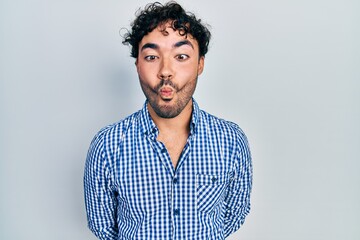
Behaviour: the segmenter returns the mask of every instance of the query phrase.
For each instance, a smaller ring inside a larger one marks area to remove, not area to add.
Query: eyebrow
[[[148,48],[153,49],[159,49],[159,46],[157,44],[151,43],[147,43],[145,44],[141,47],[141,51],[143,51],[143,50]]]
[[[178,42],[173,45],[173,48],[177,48],[183,46],[183,45],[187,45],[194,49],[194,47],[192,43],[188,40],[183,40]],[[156,50],[159,49],[159,45],[158,45],[154,43],[147,43],[145,44],[141,47],[141,51],[143,51],[143,50],[148,48]]]
[[[182,40],[184,41],[180,41],[174,44],[174,47],[179,47],[185,45],[187,45],[194,49],[194,47],[192,43],[188,40]]]

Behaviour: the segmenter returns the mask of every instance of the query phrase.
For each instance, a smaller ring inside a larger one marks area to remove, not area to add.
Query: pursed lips
[[[174,91],[173,88],[167,86],[163,86],[165,87],[160,88],[159,93],[161,96],[162,97],[166,98],[171,97]]]

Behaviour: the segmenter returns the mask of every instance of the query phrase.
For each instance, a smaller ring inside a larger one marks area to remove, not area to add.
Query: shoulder
[[[139,116],[140,111],[138,111],[123,119],[117,122],[108,125],[100,129],[95,135],[92,140],[91,145],[90,147],[94,147],[96,146],[104,148],[112,148],[116,146],[121,142],[124,135],[129,127],[137,122]]]
[[[218,142],[222,143],[237,152],[237,154],[242,154],[250,156],[250,149],[248,139],[244,132],[237,123],[217,117],[202,110],[201,110],[199,119],[200,123],[199,125],[201,130],[200,131],[203,135],[205,132],[207,136],[211,138],[217,138]]]
[[[237,139],[245,139],[246,141],[246,136],[244,132],[239,126],[239,125],[234,122],[223,119],[208,113],[204,110],[200,110],[200,125],[202,125],[206,127],[209,131],[213,130],[218,131],[222,133],[222,135],[226,135],[232,138]]]

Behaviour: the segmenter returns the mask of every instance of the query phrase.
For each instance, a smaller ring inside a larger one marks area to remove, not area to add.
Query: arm
[[[235,170],[233,174],[232,179],[229,185],[227,190],[227,194],[225,200],[226,207],[225,220],[225,224],[224,229],[225,237],[227,237],[232,233],[239,229],[244,222],[246,217],[250,210],[250,195],[252,187],[252,164],[251,155],[248,143],[245,135],[241,132],[238,137],[237,144],[236,163]]]
[[[118,233],[116,222],[116,199],[115,192],[111,188],[111,181],[104,151],[104,143],[103,134],[100,132],[93,140],[90,146],[86,160],[84,178],[84,189],[86,210],[89,229],[95,234],[98,239],[107,240],[113,240],[117,239]]]

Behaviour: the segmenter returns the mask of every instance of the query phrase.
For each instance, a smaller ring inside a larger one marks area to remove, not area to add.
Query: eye
[[[146,55],[144,59],[147,61],[153,61],[158,58],[157,57],[157,56],[152,55],[148,55],[147,57]]]
[[[185,54],[180,54],[176,56],[176,59],[180,61],[183,61],[189,58],[189,56]]]

